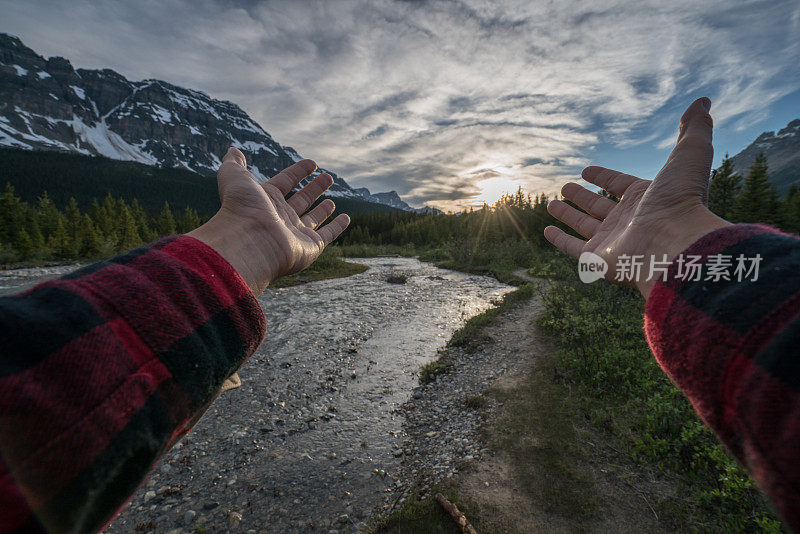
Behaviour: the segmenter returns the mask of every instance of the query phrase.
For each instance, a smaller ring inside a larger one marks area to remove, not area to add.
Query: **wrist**
[[[274,258],[266,255],[271,248],[258,241],[258,237],[261,233],[256,222],[251,220],[233,216],[221,210],[203,225],[186,234],[205,243],[222,256],[240,275],[254,295],[258,296],[277,276]]]
[[[652,258],[661,261],[666,254],[667,261],[672,262],[685,250],[702,237],[709,233],[732,224],[716,215],[705,207],[701,206],[697,210],[687,213],[679,218],[670,220],[661,231],[652,232],[654,239],[645,257],[649,260]],[[657,280],[653,278],[644,280],[636,285],[646,300]]]

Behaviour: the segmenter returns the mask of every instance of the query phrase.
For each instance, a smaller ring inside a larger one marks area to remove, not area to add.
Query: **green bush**
[[[653,358],[642,329],[644,299],[634,290],[603,282],[584,284],[574,281],[556,283],[544,297],[545,310],[539,320],[540,324],[560,340],[559,375],[579,385],[588,394],[587,414],[592,420],[618,435],[627,437],[630,454],[662,469],[680,474],[690,490],[685,505],[704,507],[719,516],[719,525],[697,525],[698,529],[779,531],[781,525],[745,472],[700,420],[685,397],[669,380]]]

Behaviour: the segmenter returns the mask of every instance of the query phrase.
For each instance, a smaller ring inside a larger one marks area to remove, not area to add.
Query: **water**
[[[439,269],[411,258],[356,259],[370,267],[367,272],[346,278],[266,291],[259,299],[267,318],[267,335],[263,344],[239,372],[243,387],[222,394],[185,440],[163,458],[129,505],[111,525],[108,532],[127,532],[150,521],[157,532],[204,523],[211,532],[236,526],[241,531],[307,532],[310,525],[347,531],[370,516],[392,481],[401,458],[395,457],[403,447],[403,418],[397,409],[417,386],[419,367],[432,360],[457,328],[511,288],[490,278]],[[386,283],[386,277],[395,271],[409,276],[405,285]]]
[[[65,265],[45,267],[25,268],[10,270],[0,270],[0,297],[12,295],[16,294],[45,280],[66,274],[80,267],[77,263],[70,265]]]

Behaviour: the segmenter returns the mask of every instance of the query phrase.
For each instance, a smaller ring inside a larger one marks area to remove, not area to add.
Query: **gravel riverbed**
[[[317,282],[295,287],[267,290],[259,299],[267,318],[267,339],[240,371],[242,387],[224,393],[189,434],[160,461],[132,500],[106,530],[110,533],[133,532],[355,532],[364,527],[375,512],[402,498],[412,473],[404,474],[418,448],[417,439],[441,442],[441,464],[429,465],[438,476],[447,476],[452,471],[452,459],[479,455],[465,426],[476,427],[468,411],[452,419],[446,398],[442,404],[432,404],[428,416],[438,429],[431,435],[410,436],[406,410],[414,395],[426,395],[424,388],[416,391],[420,366],[436,358],[438,352],[466,319],[484,310],[511,288],[490,278],[439,269],[412,258],[357,259],[371,268],[367,272],[347,278]],[[406,274],[407,284],[392,284],[385,281],[392,274]],[[459,391],[453,391],[454,398],[461,399]]]

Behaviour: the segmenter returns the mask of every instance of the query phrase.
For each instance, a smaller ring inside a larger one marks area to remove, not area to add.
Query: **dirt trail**
[[[481,415],[485,418],[481,436],[490,451],[477,462],[471,462],[455,479],[455,491],[480,532],[673,532],[681,529],[655,511],[680,498],[676,483],[655,476],[644,466],[635,464],[614,439],[589,424],[580,408],[580,393],[558,380],[554,362],[556,347],[540,330],[536,322],[543,306],[539,296],[503,315],[485,330],[487,339],[477,350],[491,354],[495,362],[501,362],[508,368],[482,394],[489,400]],[[523,270],[513,273],[525,280],[537,282]]]

